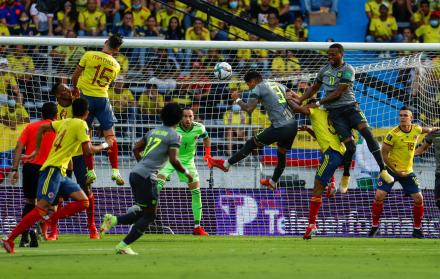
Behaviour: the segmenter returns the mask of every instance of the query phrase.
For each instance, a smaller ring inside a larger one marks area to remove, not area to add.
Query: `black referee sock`
[[[128,245],[134,242],[142,236],[150,223],[154,221],[156,216],[155,212],[155,208],[153,212],[150,208],[147,213],[144,211],[142,215],[136,222],[128,234],[124,239],[123,242]]]
[[[236,153],[230,158],[228,160],[229,164],[232,165],[233,165],[238,162],[247,157],[252,151],[258,147],[256,143],[254,138],[250,138],[252,139],[247,140],[243,147]]]
[[[363,128],[365,129],[360,130],[361,135],[363,136],[366,141],[369,151],[371,152],[375,159],[381,171],[385,168],[383,160],[378,142],[374,138],[370,127]]]

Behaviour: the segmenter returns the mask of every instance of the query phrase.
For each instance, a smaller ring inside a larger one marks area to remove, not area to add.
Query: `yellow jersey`
[[[316,139],[321,149],[321,152],[324,153],[329,148],[333,149],[334,151],[339,152],[342,156],[346,150],[344,143],[343,145],[340,140],[337,133],[332,124],[328,116],[328,112],[326,110],[318,108],[310,108],[310,114],[309,116],[311,121],[312,127],[315,133]]]
[[[21,73],[16,75],[19,78],[24,78],[24,74],[31,74],[35,69],[34,63],[32,57],[27,55],[24,55],[20,57],[18,56],[12,55],[8,55],[7,58],[9,65],[10,69],[12,69],[15,71]]]
[[[373,17],[379,17],[380,15],[380,6],[382,3],[386,3],[388,6],[390,16],[391,15],[393,11],[392,6],[389,1],[387,1],[385,0],[380,3],[378,3],[374,0],[369,0],[365,5],[365,11],[367,12],[371,12]]]
[[[72,109],[72,105],[65,107],[61,106],[58,102],[57,105],[57,119],[59,120],[68,118],[72,118],[73,116]]]
[[[427,24],[429,24],[429,20],[431,15],[431,11],[429,11],[428,15],[425,16],[421,11],[418,11],[414,13],[411,19],[416,23]]]
[[[160,94],[156,96],[156,99],[150,98],[148,94],[147,93],[143,93],[140,97],[138,101],[139,106],[141,109],[142,113],[150,115],[153,115],[158,114],[158,109],[163,107],[165,105],[164,98],[164,97]]]
[[[296,29],[294,24],[289,24],[291,25],[287,25],[285,29],[285,36],[292,41],[300,41],[300,37],[297,33]],[[302,37],[302,38],[307,39],[308,37],[308,29],[303,27],[302,27],[300,31],[298,32],[303,32]]]
[[[128,57],[121,53],[118,53],[115,57],[116,61],[120,64],[121,68],[121,72],[124,74],[128,72],[129,68],[129,62]]]
[[[202,30],[200,34],[196,34],[195,30],[194,32],[194,27],[191,27],[187,29],[185,36],[185,40],[205,40],[209,41],[210,39],[210,34],[209,30],[203,27],[202,26]]]
[[[416,146],[418,142],[419,137],[422,133],[422,129],[420,126],[413,124],[409,132],[405,132],[401,130],[399,126],[396,127],[390,131],[387,135],[384,140],[384,144],[388,144],[392,147],[389,156],[389,163],[391,163],[396,170],[403,171],[407,173],[413,172],[413,160]]]
[[[60,11],[58,11],[56,15],[58,23],[58,24],[62,23],[65,18],[65,28],[69,30],[74,30],[76,23],[76,21],[75,20],[65,16],[65,12],[62,10]]]
[[[42,171],[50,166],[60,168],[62,175],[65,176],[68,165],[72,157],[76,155],[78,151],[81,147],[82,143],[90,141],[89,133],[87,124],[84,120],[77,118],[70,118],[51,122],[51,127],[56,131],[56,136],[47,159],[39,171]]]
[[[117,77],[120,71],[120,65],[113,56],[100,51],[89,51],[84,54],[78,65],[84,69],[82,74],[79,79],[77,86],[85,96],[108,98],[108,90],[109,86]]]
[[[158,24],[163,30],[167,30],[168,28],[169,22],[172,17],[177,17],[179,21],[179,23],[181,23],[184,16],[184,14],[180,12],[176,11],[174,11],[170,14],[167,13],[166,9],[162,9],[160,10],[159,10],[156,16]]]
[[[145,22],[151,14],[151,12],[148,8],[144,7],[140,8],[142,9],[136,10],[135,10],[131,8],[126,9],[124,13],[129,11],[132,12],[133,16],[133,23],[135,27],[143,27],[145,24]]]
[[[85,10],[79,14],[78,19],[78,23],[82,23],[84,24],[86,28],[96,28],[101,27],[106,25],[106,16],[101,10],[97,10],[93,13],[91,13],[87,10]]]
[[[417,37],[423,37],[424,40],[422,41],[425,43],[439,43],[440,41],[440,27],[433,28],[432,26],[428,24],[429,25],[423,25],[418,28],[415,33]]]
[[[398,28],[397,23],[395,18],[391,16],[388,16],[386,20],[384,21],[377,17],[372,19],[370,25],[369,29],[375,37],[376,36],[389,36],[389,37],[393,35],[393,31],[397,31]]]
[[[7,91],[8,86],[17,86],[17,82],[15,78],[12,74],[8,73],[0,72],[0,94],[7,94],[6,89]]]
[[[271,31],[276,34],[284,37],[285,35],[285,31],[279,26],[275,26],[277,27],[271,28],[268,24],[264,24],[260,27],[262,27],[266,29]]]
[[[0,22],[0,36],[10,36],[10,32],[8,28],[5,24],[1,24]]]

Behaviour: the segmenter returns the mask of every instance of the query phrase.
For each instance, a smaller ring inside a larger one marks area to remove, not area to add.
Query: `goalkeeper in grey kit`
[[[135,205],[131,211],[124,215],[120,216],[115,216],[111,214],[106,214],[100,229],[101,237],[112,228],[119,224],[128,225],[133,224],[133,226],[125,238],[115,247],[118,254],[138,255],[131,249],[130,244],[134,242],[143,235],[149,224],[155,220],[156,216],[156,208],[158,200],[157,183],[157,173],[165,165],[168,160],[178,172],[184,173],[189,182],[193,182],[193,178],[190,172],[184,168],[178,158],[180,142],[180,137],[176,131],[177,124],[181,121],[183,113],[178,104],[174,103],[168,103],[162,110],[160,114],[164,125],[149,131],[142,139],[135,144],[133,151],[135,157],[138,162],[131,171],[129,179],[130,185],[132,189]]]

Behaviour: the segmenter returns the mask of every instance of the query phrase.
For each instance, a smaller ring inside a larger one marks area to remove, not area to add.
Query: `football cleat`
[[[420,230],[422,229],[414,229],[412,235],[413,238],[423,239],[424,237],[424,235],[422,231]]]
[[[349,185],[350,181],[350,176],[342,176],[340,183],[340,192],[342,193],[346,193],[348,190]]]
[[[208,236],[209,235],[204,229],[202,226],[197,226],[199,227],[194,228],[193,233],[193,235]]]
[[[376,237],[379,233],[379,227],[371,227],[371,228],[368,234],[368,237],[372,238]]]
[[[95,172],[94,169],[90,169],[92,170],[87,170],[86,177],[86,185],[90,185],[93,184],[97,177]]]
[[[308,240],[312,238],[312,236],[316,234],[317,230],[317,228],[315,224],[309,224],[309,225],[306,230],[303,236],[304,241],[305,240]]]
[[[125,183],[119,171],[119,169],[112,169],[112,174],[111,179],[116,182],[117,185],[121,186],[125,184]]]
[[[272,190],[276,190],[277,186],[278,183],[272,184],[272,180],[270,179],[261,179],[260,182],[260,184]]]
[[[385,182],[388,184],[393,183],[394,181],[394,177],[389,174],[387,170],[386,171],[385,169],[380,172],[380,176],[384,181]]]
[[[47,236],[46,240],[51,241],[59,240],[58,239],[58,230],[57,226],[51,226],[51,231],[49,235]]]
[[[29,246],[29,247],[34,248],[40,247],[39,246],[38,241],[38,237],[36,232],[32,229],[29,232],[30,239]]]
[[[4,239],[0,241],[2,242],[1,243],[3,247],[6,251],[6,252],[10,254],[14,254],[15,252],[14,246],[14,242],[8,239]]]
[[[106,233],[117,224],[117,217],[111,214],[105,214],[104,218],[99,231],[100,236],[102,239],[105,234]]]
[[[337,191],[336,187],[334,182],[330,183],[327,187],[326,195],[325,195],[327,199],[334,199],[335,197],[335,195]]]
[[[215,167],[220,169],[225,172],[227,172],[230,170],[224,166],[224,162],[226,162],[222,159],[218,159],[208,158],[209,165],[210,163],[212,167]]]
[[[26,232],[23,232],[19,245],[19,247],[29,247],[29,231],[24,231]]]
[[[95,224],[93,224],[89,226],[89,235],[90,239],[100,239],[100,235],[97,229]]]
[[[118,244],[115,249],[116,250],[116,254],[136,255],[139,255],[128,245],[122,244]]]

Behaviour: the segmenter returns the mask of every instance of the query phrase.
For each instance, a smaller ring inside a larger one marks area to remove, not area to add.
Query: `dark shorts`
[[[29,199],[36,199],[39,178],[41,165],[34,164],[30,163],[26,163],[23,165],[22,172],[22,182],[23,192],[24,198]]]
[[[95,97],[87,96],[81,94],[81,98],[83,98],[87,100],[89,104],[89,115],[87,119],[87,123],[90,128],[95,117],[96,117],[100,124],[100,129],[104,131],[109,129],[113,127],[113,126],[117,121],[114,115],[110,102],[108,98]]]
[[[277,128],[271,126],[265,129],[255,136],[256,140],[263,145],[270,145],[276,142],[278,146],[286,149],[290,150],[297,133],[298,125],[295,119],[287,124]]]
[[[316,179],[320,181],[322,186],[326,186],[329,184],[334,173],[343,160],[343,156],[338,152],[330,148],[329,148],[321,155],[323,155],[321,159],[319,168],[318,168],[316,173],[315,178]]]
[[[156,183],[156,180],[151,178],[151,176],[145,178],[137,174],[132,172],[129,177],[129,181],[132,191],[134,197],[135,203],[141,207],[145,208],[152,208],[156,206],[158,199],[158,195]]]
[[[388,193],[390,192],[395,182],[399,182],[401,185],[406,195],[409,195],[420,192],[419,185],[420,184],[418,179],[415,174],[416,173],[411,173],[407,176],[403,177],[399,177],[394,174],[388,167],[387,169],[390,175],[394,177],[394,182],[389,184],[384,181],[379,177],[377,190],[378,189],[382,190]]]
[[[362,123],[366,123],[368,122],[365,116],[357,104],[348,105],[343,107],[332,109],[328,109],[329,117],[335,129],[339,136],[341,141],[352,136],[352,129],[357,129],[358,125]]]
[[[44,199],[50,203],[50,204],[54,204],[54,202],[57,198],[59,193],[63,197],[67,197],[76,192],[81,191],[80,186],[72,180],[66,176],[62,176],[60,169],[56,167],[47,167],[46,169],[40,172],[38,183],[37,195],[37,199]]]

